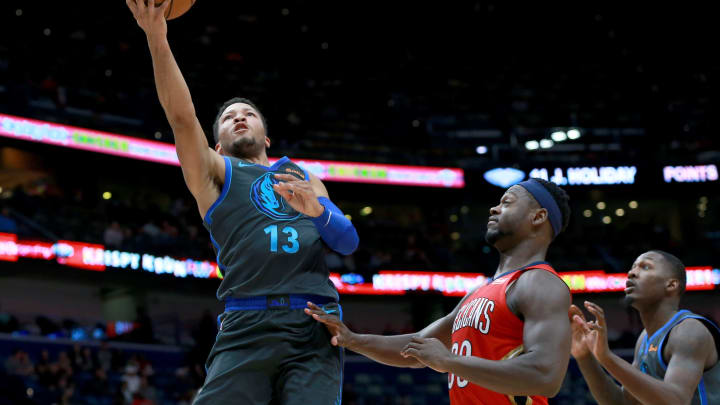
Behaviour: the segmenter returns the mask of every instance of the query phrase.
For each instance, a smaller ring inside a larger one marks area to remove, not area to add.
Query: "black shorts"
[[[207,376],[203,386],[195,398],[194,405],[218,404],[279,405],[334,405],[341,404],[343,371],[343,349],[330,344],[331,337],[325,326],[304,313],[302,309],[284,309],[226,311],[219,317],[220,329],[206,364]],[[342,318],[342,310],[339,304],[332,302],[323,306],[328,312],[336,311]]]

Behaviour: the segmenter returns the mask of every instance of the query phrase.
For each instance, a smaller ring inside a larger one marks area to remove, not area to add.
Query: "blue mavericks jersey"
[[[310,218],[294,210],[271,186],[279,181],[274,178],[275,173],[290,174],[302,179],[310,179],[306,171],[285,157],[269,167],[251,163],[234,157],[225,157],[225,180],[220,196],[207,212],[203,222],[209,232],[217,254],[217,263],[224,277],[217,292],[218,299],[264,295],[287,294],[312,294],[338,298],[336,289],[330,280],[324,257],[324,245],[318,232]]]

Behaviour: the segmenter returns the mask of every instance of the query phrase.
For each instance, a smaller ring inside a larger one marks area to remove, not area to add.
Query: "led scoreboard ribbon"
[[[60,265],[102,272],[109,268],[119,270],[151,273],[160,275],[164,274],[180,278],[191,278],[211,279],[220,277],[213,262],[186,258],[182,259],[148,254],[105,249],[103,245],[71,241],[61,241],[54,243],[39,241],[18,240],[15,234],[0,233],[0,261],[17,261],[21,258],[57,261]],[[464,296],[467,292],[489,280],[485,275],[477,273],[408,271],[380,270],[368,283],[361,275],[331,273],[330,278],[340,293],[362,295],[404,295],[411,291],[434,292],[447,296]],[[624,291],[627,275],[624,273],[606,273],[600,269],[591,271],[576,271],[559,273],[573,293],[595,293]],[[720,283],[720,268],[706,267],[687,267],[687,290],[714,290]]]
[[[0,114],[0,136],[95,152],[171,165],[179,165],[174,145],[172,144],[86,129],[2,114]],[[464,188],[464,170],[457,168],[431,167],[337,161],[294,159],[294,161],[323,180],[331,181],[445,188]],[[271,165],[279,159],[270,159]]]

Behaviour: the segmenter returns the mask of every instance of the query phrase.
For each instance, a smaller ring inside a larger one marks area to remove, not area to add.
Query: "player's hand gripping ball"
[[[165,12],[165,16],[166,20],[171,20],[176,18],[184,14],[192,7],[196,0],[155,0],[155,6],[158,7],[162,6],[165,1],[169,1],[170,3],[167,8]],[[148,5],[148,0],[144,0],[145,5]],[[137,0],[132,1],[137,2]],[[154,0],[150,0],[151,2]]]

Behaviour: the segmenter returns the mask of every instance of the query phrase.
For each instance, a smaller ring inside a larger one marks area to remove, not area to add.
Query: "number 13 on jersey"
[[[285,243],[283,243],[282,248],[284,252],[292,254],[296,253],[299,250],[298,233],[293,227],[288,226],[283,228],[281,232],[287,236]],[[278,225],[272,225],[265,228],[264,229],[265,234],[269,234],[270,238],[270,252],[278,252]]]

